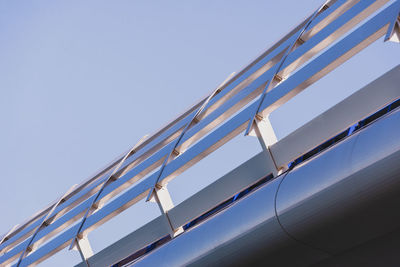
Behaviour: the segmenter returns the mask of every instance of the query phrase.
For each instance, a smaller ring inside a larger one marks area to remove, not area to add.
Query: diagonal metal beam
[[[20,256],[16,265],[18,267],[19,267],[22,261],[27,254],[33,250],[32,246],[31,248],[32,243],[36,236],[39,231],[44,227],[48,226],[51,222],[47,221],[53,214],[54,211],[59,204],[63,202],[65,197],[73,191],[77,185],[73,185],[63,196],[58,199],[58,200],[53,206],[42,219],[40,224],[36,229],[27,243],[26,247],[25,248],[22,252]]]
[[[81,234],[81,230],[88,216],[92,214],[93,212],[99,208],[101,208],[101,204],[96,203],[104,189],[109,183],[111,183],[117,179],[113,175],[118,171],[120,167],[124,162],[128,156],[135,152],[135,150],[139,145],[145,141],[148,136],[149,135],[145,135],[132,147],[115,167],[113,171],[109,176],[103,183],[99,191],[98,191],[93,199],[91,204],[87,209],[84,216],[83,216],[78,228],[78,230],[70,246],[70,250],[77,246],[79,247],[79,239],[83,238],[79,235]],[[79,248],[79,251],[81,251],[81,248]]]
[[[305,33],[312,22],[321,11],[328,8],[327,4],[331,1],[327,0],[325,3],[310,16],[297,36],[293,41],[291,45],[286,49],[285,53],[279,62],[276,66],[273,76],[269,78],[266,85],[257,102],[258,103],[255,110],[251,117],[250,121],[245,132],[245,136],[249,135],[256,122],[256,116],[258,115],[261,104],[266,96],[267,93],[271,90],[285,78],[278,76],[279,71],[280,72],[283,65],[288,56],[294,49],[300,40],[300,44],[303,44],[305,42],[301,38],[304,33]]]

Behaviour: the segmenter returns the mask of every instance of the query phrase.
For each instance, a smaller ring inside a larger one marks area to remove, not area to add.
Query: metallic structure
[[[382,108],[392,103],[397,106],[400,97],[400,66],[358,91],[286,137],[278,141],[267,115],[373,42],[385,36],[385,41],[400,41],[400,0],[328,0],[324,5],[241,71],[230,77],[213,91],[211,95],[195,105],[152,136],[143,139],[133,148],[96,175],[74,187],[47,208],[35,215],[23,224],[12,229],[0,239],[0,266],[34,266],[65,247],[77,248],[83,260],[80,266],[120,266],[124,260],[127,264],[136,263],[138,266],[229,265],[251,262],[259,264],[267,261],[273,266],[309,266],[328,259],[336,253],[348,249],[373,238],[381,237],[399,225],[400,217],[379,210],[378,203],[395,209],[398,202],[400,180],[400,111],[395,110],[363,128],[359,122],[369,122]],[[175,207],[165,185],[181,173],[242,132],[257,136],[264,151]],[[161,215],[116,243],[93,256],[87,233],[142,199],[158,202]],[[194,228],[190,227],[213,211],[222,210],[227,201],[241,200]],[[380,216],[381,220],[369,218],[372,221],[363,227],[354,223],[357,216]],[[326,150],[327,140],[340,137],[342,141]],[[163,243],[155,252],[139,257],[147,252],[143,249]],[[186,245],[194,240],[202,246],[194,248]],[[376,200],[375,204],[364,198],[367,195]],[[299,159],[314,156],[298,165]],[[397,203],[390,203],[390,197],[397,198]],[[351,234],[359,227],[358,235]],[[341,226],[345,231],[338,232]]]

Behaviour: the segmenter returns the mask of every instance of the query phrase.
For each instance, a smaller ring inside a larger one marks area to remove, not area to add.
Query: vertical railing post
[[[88,267],[89,267],[88,258],[90,258],[94,254],[87,236],[80,238],[75,238],[75,240],[74,245],[72,249],[74,250],[78,250],[79,253],[83,262],[85,262]]]
[[[87,258],[93,255],[93,251],[92,250],[89,242],[87,238],[82,231],[84,225],[87,219],[92,213],[101,208],[104,203],[100,198],[99,202],[98,200],[105,187],[116,180],[118,178],[114,176],[119,169],[128,157],[132,154],[136,152],[135,149],[146,139],[148,135],[146,135],[140,139],[138,143],[137,143],[130,149],[116,166],[113,171],[109,176],[103,183],[100,189],[93,195],[93,199],[91,203],[87,208],[85,213],[80,223],[77,231],[74,238],[72,240],[69,249],[70,250],[78,249],[83,261],[88,265]]]
[[[164,170],[167,165],[173,160],[180,155],[181,151],[178,150],[181,141],[186,132],[195,124],[199,122],[199,118],[203,111],[206,109],[209,102],[214,96],[220,92],[222,87],[234,77],[235,72],[234,72],[218,86],[215,89],[205,100],[197,110],[194,114],[190,120],[185,126],[178,137],[174,141],[171,151],[166,156],[158,172],[157,178],[153,186],[150,190],[148,195],[146,201],[157,202],[161,212],[166,218],[169,224],[171,229],[170,236],[174,237],[183,232],[183,228],[181,227],[175,229],[172,224],[168,215],[167,211],[173,207],[173,203],[169,193],[165,185],[160,185],[159,182],[162,176]]]
[[[251,136],[256,136],[258,139],[266,155],[271,166],[275,167],[272,171],[273,176],[279,175],[286,169],[276,165],[274,158],[271,151],[269,147],[273,144],[277,142],[277,138],[275,132],[269,119],[269,117],[264,117],[256,116],[255,121],[249,134]]]
[[[170,227],[170,235],[171,237],[175,237],[180,234],[184,232],[182,227],[175,229],[171,222],[170,217],[169,219],[168,211],[174,207],[174,205],[172,199],[168,190],[166,186],[161,186],[157,184],[150,200],[149,201],[155,202],[157,203],[161,213],[166,219]]]
[[[245,136],[249,135],[250,132],[257,120],[257,116],[262,116],[258,113],[260,113],[260,108],[268,92],[272,91],[271,90],[285,79],[285,77],[278,76],[284,63],[287,58],[292,51],[305,42],[301,38],[311,24],[314,19],[319,15],[321,11],[326,10],[331,0],[327,0],[326,2],[309,17],[301,30],[296,38],[288,48],[286,49],[284,54],[274,68],[274,72],[271,78],[267,82],[265,87],[259,98],[257,100],[257,106],[252,116],[251,117],[245,132]]]

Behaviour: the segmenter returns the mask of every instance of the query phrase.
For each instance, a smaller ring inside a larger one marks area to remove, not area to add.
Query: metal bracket
[[[180,234],[184,231],[182,227],[180,227],[176,229],[172,226],[172,224],[168,215],[168,211],[174,207],[174,205],[172,199],[166,186],[161,186],[157,185],[155,190],[152,195],[151,199],[149,201],[157,203],[162,214],[165,216],[168,223],[170,227],[170,235],[171,237],[175,237]]]
[[[80,238],[76,237],[73,241],[74,246],[71,248],[74,250],[78,250],[80,255],[83,262],[85,262],[88,267],[89,267],[88,258],[90,258],[94,254],[87,236]]]
[[[276,136],[273,128],[268,117],[264,118],[257,116],[256,115],[256,119],[249,134],[249,135],[257,137],[263,149],[269,157],[272,162],[272,166],[275,166],[275,171],[272,172],[273,176],[277,176],[281,174],[285,169],[283,168],[279,168],[276,164],[273,156],[272,153],[269,148],[271,145],[277,142],[277,138]]]
[[[394,19],[389,26],[387,33],[384,40],[385,42],[388,41],[399,43],[400,43],[400,15]]]
[[[257,136],[260,141],[261,145],[262,145],[264,150],[270,146],[271,145],[277,142],[277,138],[275,132],[269,119],[269,117],[263,118],[256,116],[256,119],[249,134],[251,136]]]

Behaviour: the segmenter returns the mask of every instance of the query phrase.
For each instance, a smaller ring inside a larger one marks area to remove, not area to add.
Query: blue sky
[[[211,91],[231,73],[239,70],[321,5],[321,0],[301,1],[288,0],[274,1],[229,1],[225,0],[157,1],[4,1],[0,2],[0,106],[0,166],[2,171],[0,193],[0,233],[5,232],[15,224],[20,223],[64,193],[71,186],[82,181],[136,143],[144,135],[153,132]],[[278,137],[282,137],[398,64],[400,56],[399,45],[385,42],[382,38],[270,115]],[[256,138],[239,136],[172,182],[169,187],[174,201],[179,202],[261,150]],[[154,203],[140,203],[88,235],[96,252],[125,235],[160,213]],[[79,253],[65,250],[41,264],[44,266],[69,266],[80,261]]]

